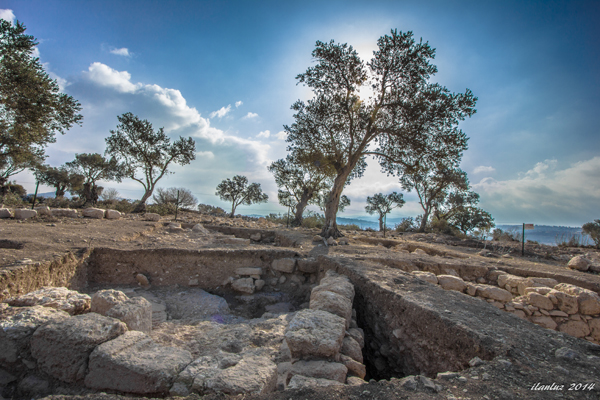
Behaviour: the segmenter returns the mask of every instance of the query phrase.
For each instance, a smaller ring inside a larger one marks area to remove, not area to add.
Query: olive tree
[[[115,158],[107,159],[100,154],[96,153],[84,153],[76,155],[74,160],[65,164],[71,173],[83,176],[83,184],[81,189],[77,188],[71,190],[81,195],[85,200],[84,206],[87,206],[95,204],[102,192],[102,187],[98,186],[97,182],[101,180],[107,181],[112,180],[120,181],[120,171],[119,166]]]
[[[85,179],[83,175],[74,171],[66,166],[54,167],[43,165],[36,169],[35,174],[38,181],[56,189],[55,194],[55,198],[62,198],[67,190],[75,192],[81,190]]]
[[[595,243],[596,247],[600,248],[600,219],[596,219],[594,222],[590,222],[586,223],[582,226],[582,233],[589,235]]]
[[[135,213],[144,212],[147,199],[151,196],[157,183],[165,174],[169,173],[168,168],[171,163],[182,165],[186,165],[195,159],[195,141],[191,138],[185,139],[181,137],[172,143],[164,132],[164,128],[155,131],[149,121],[140,119],[131,113],[126,113],[117,117],[120,122],[115,130],[110,130],[111,136],[105,139],[107,144],[106,154],[110,154],[120,162],[121,172],[121,177],[126,177],[143,184],[144,194],[133,211]]]
[[[153,195],[153,201],[157,204],[170,206],[174,209],[179,208],[183,208],[190,209],[195,208],[198,201],[189,189],[172,187],[167,189],[159,188],[156,189],[156,194]]]
[[[444,87],[428,81],[438,70],[431,62],[436,51],[426,42],[415,41],[411,32],[404,33],[392,30],[390,34],[381,37],[370,61],[365,64],[351,45],[317,41],[313,54],[316,64],[297,76],[298,81],[312,89],[314,97],[306,102],[298,101],[291,106],[294,111],[294,124],[285,127],[289,149],[298,159],[333,167],[336,173],[326,207],[325,222],[321,234],[326,237],[339,237],[342,233],[337,229],[336,214],[344,186],[351,179],[362,175],[365,169],[367,156],[372,155],[390,171],[396,171],[398,166],[409,166],[424,156],[446,158],[459,156],[466,147],[466,136],[455,127],[459,121],[474,114],[476,99],[468,88],[464,93],[454,94]]]
[[[385,195],[378,193],[371,197],[370,196],[366,198],[367,205],[365,209],[367,213],[371,214],[377,213],[379,221],[379,231],[385,231],[384,220],[385,216],[395,208],[400,208],[405,204],[405,200],[403,199],[403,195],[396,192]]]
[[[232,208],[230,217],[234,217],[236,208],[240,205],[250,205],[256,203],[263,203],[268,201],[268,195],[263,193],[259,183],[252,183],[248,185],[248,179],[244,176],[237,175],[230,179],[228,178],[222,181],[216,188],[216,195],[218,196],[223,200],[232,202]]]
[[[42,163],[45,157],[45,145],[55,142],[55,133],[64,134],[72,125],[81,123],[83,116],[79,113],[81,105],[72,97],[60,92],[57,82],[48,76],[38,58],[34,57],[34,50],[37,43],[34,37],[25,34],[26,27],[17,21],[15,25],[8,21],[0,19],[0,193],[10,176],[20,172],[27,168],[34,168]]]

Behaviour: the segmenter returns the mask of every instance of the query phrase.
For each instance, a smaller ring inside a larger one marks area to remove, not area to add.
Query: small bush
[[[597,248],[600,248],[600,219],[597,219],[593,222],[589,222],[583,225],[582,228],[582,233],[588,235],[594,242]]]
[[[214,216],[224,216],[227,214],[225,210],[221,208],[206,204],[199,204],[197,207],[199,212],[202,214]]]
[[[363,230],[356,224],[341,224],[343,225],[338,225],[338,228],[341,230],[353,230],[358,231]]]
[[[306,215],[303,218],[302,223],[302,227],[307,228],[316,228],[321,229],[325,223],[325,219],[324,215],[316,213],[311,211],[307,211]]]
[[[168,203],[164,204],[155,204],[147,205],[146,207],[146,211],[144,212],[158,214],[162,216],[164,216],[175,213],[175,205],[173,204]]]
[[[493,231],[492,236],[492,240],[495,241],[506,242],[515,241],[520,242],[522,238],[522,234],[515,229],[514,228],[506,231],[498,228]]]
[[[394,229],[398,232],[400,233],[405,232],[412,232],[416,230],[415,220],[411,217],[407,217],[402,219],[400,223],[396,224]]]
[[[555,242],[558,247],[582,247],[587,245],[587,238],[578,234],[565,233],[558,235],[557,234],[555,238]]]

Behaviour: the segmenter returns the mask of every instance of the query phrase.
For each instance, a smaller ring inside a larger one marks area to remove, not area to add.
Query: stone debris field
[[[133,216],[99,210],[0,210],[0,257],[0,395],[5,398],[52,398],[191,397],[217,398],[241,396],[270,399],[387,398],[431,399],[598,398],[600,393],[600,257],[597,250],[530,246],[524,258],[518,246],[492,244],[434,234],[381,234],[376,232],[346,231],[343,238],[325,241],[313,230],[278,227],[263,219],[221,218],[188,213],[177,222],[154,215]],[[564,389],[539,390],[554,383]]]

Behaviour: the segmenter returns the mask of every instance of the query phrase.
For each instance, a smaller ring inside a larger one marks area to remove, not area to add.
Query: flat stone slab
[[[246,393],[251,394],[261,394],[273,392],[276,388],[277,382],[277,365],[267,357],[255,355],[247,355],[235,365],[228,368],[224,368],[217,374],[206,381],[205,386],[208,390],[218,393],[224,393],[232,395],[242,394]]]
[[[126,325],[122,322],[112,318],[106,317],[93,313],[88,313],[57,321],[50,322],[37,329],[31,338],[31,354],[37,360],[39,368],[46,373],[62,381],[71,383],[84,379],[87,368],[89,354],[100,344],[121,335],[127,331]]]
[[[72,315],[80,314],[90,309],[91,299],[89,295],[70,290],[64,287],[43,287],[43,288],[9,300],[8,303],[13,306],[20,307],[40,305],[47,307],[65,311]]]
[[[92,353],[89,360],[89,372],[85,379],[85,385],[90,388],[100,390],[115,390],[130,393],[143,394],[166,393],[179,373],[193,360],[191,354],[186,350],[158,345],[147,335],[141,332],[131,331],[115,339],[99,345]]]

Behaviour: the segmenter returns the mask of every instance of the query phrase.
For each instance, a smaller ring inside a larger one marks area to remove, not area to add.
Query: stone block
[[[589,315],[595,315],[600,314],[600,296],[596,293],[590,290],[579,287],[571,284],[562,283],[555,286],[555,290],[557,290],[571,295],[576,296],[578,304],[578,310],[580,314]]]
[[[548,287],[553,288],[559,282],[552,278],[530,277],[529,278],[525,278],[518,283],[517,286],[518,293],[521,295],[525,295],[525,289],[529,287]]]
[[[453,290],[457,291],[462,292],[466,289],[467,285],[460,277],[456,277],[451,275],[438,275],[438,280],[439,284],[443,289],[448,290]]]
[[[313,288],[312,292],[315,293],[321,291],[327,291],[340,294],[352,302],[355,294],[354,287],[346,276],[338,274],[331,270],[329,270],[321,281],[317,287]]]
[[[108,219],[119,219],[122,217],[122,213],[116,210],[110,210],[110,209],[105,211],[105,218]]]
[[[363,357],[362,353],[361,348],[358,342],[349,336],[345,336],[342,343],[341,354],[345,355],[353,359],[358,362],[363,363]]]
[[[346,327],[348,327],[352,316],[352,301],[340,294],[328,291],[312,291],[310,298],[310,309],[326,311],[339,316],[346,320]]]
[[[548,297],[556,299],[558,309],[568,314],[576,314],[578,311],[578,304],[577,297],[554,289],[548,293]]]
[[[586,271],[588,270],[591,263],[584,256],[580,255],[574,257],[569,261],[567,265],[569,268],[581,271]]]
[[[550,317],[548,316],[534,316],[530,318],[532,322],[545,328],[554,330],[557,326],[556,322]]]
[[[51,215],[51,212],[49,207],[47,206],[37,206],[39,207],[35,207],[34,209],[38,214],[39,215]]]
[[[29,209],[15,209],[14,214],[14,218],[19,220],[23,220],[32,218],[37,217],[37,211]]]
[[[117,319],[125,323],[129,331],[140,331],[146,333],[150,333],[152,330],[152,306],[149,301],[142,297],[135,297],[115,305],[106,312],[106,316]]]
[[[60,209],[51,209],[51,215],[55,217],[60,217],[77,218],[78,215],[76,210],[65,208],[67,209],[62,209],[58,208]]]
[[[284,258],[282,259],[278,259],[273,261],[271,265],[271,267],[273,270],[282,272],[287,273],[293,273],[295,268],[296,262],[296,260],[292,258]]]
[[[418,278],[437,285],[438,283],[438,279],[436,275],[430,272],[422,271],[413,271],[410,273]]]
[[[250,235],[250,239],[257,242],[261,240],[262,236],[260,232],[258,232]]]
[[[209,235],[210,233],[203,225],[199,224],[195,224],[192,228],[192,230],[193,232],[205,235]]]
[[[64,382],[71,383],[78,381],[84,378],[87,370],[89,354],[100,344],[120,336],[127,331],[126,325],[120,321],[94,313],[87,313],[62,320],[48,323],[36,330],[31,339],[31,354],[37,360],[39,368],[46,373]]]
[[[307,258],[305,259],[299,259],[297,260],[298,270],[305,273],[316,273],[318,272],[318,268],[319,266],[317,260],[314,258]]]
[[[359,328],[352,328],[348,329],[347,334],[348,335],[357,341],[360,346],[361,349],[364,348],[364,333],[363,329]]]
[[[591,335],[596,341],[600,341],[600,318],[594,318],[590,320],[589,319],[588,324],[589,326],[591,331]]]
[[[158,345],[147,335],[141,332],[133,331],[98,346],[89,357],[89,372],[85,378],[85,385],[89,388],[100,390],[115,390],[123,392],[139,394],[166,394],[177,376],[193,359],[190,353],[186,350]]]
[[[307,377],[300,375],[294,375],[291,379],[287,387],[289,389],[307,389],[319,387],[339,386],[343,386],[345,385],[337,381],[319,378],[315,378]]]
[[[322,361],[305,361],[301,360],[292,364],[291,369],[291,375],[300,375],[308,377],[328,379],[345,383],[347,372],[348,374],[348,368],[343,364],[334,362]]]
[[[249,277],[251,278],[243,278],[237,279],[232,282],[232,289],[238,292],[250,294],[254,293],[255,289],[255,286],[253,282],[253,278]]]
[[[102,219],[104,218],[105,210],[96,208],[88,208],[83,210],[82,214],[84,217],[96,219]]]
[[[590,327],[586,322],[582,321],[577,321],[571,320],[567,322],[560,325],[559,331],[578,338],[583,338],[590,335],[591,331]]]
[[[343,318],[325,311],[317,310],[305,309],[298,312],[290,322],[285,331],[285,339],[289,348],[293,358],[302,359],[313,359],[317,358],[334,359],[340,352],[345,333],[346,322]]]
[[[209,390],[218,393],[223,393],[231,395],[246,394],[264,394],[274,392],[277,384],[277,365],[267,357],[255,355],[246,355],[240,362],[231,367],[222,369],[218,374],[206,380],[205,387]]]
[[[144,216],[144,220],[149,221],[159,221],[161,217],[160,216],[159,214],[153,213],[145,213]]]
[[[106,290],[101,290],[93,294],[91,298],[91,307],[90,311],[106,316],[108,311],[114,306],[130,299],[126,294],[120,291],[111,289]]]
[[[228,244],[237,245],[248,245],[252,244],[250,239],[231,237],[226,237],[222,239],[224,243]]]
[[[485,298],[491,299],[502,302],[502,303],[506,303],[512,300],[513,296],[510,292],[504,289],[495,286],[487,285],[477,285],[477,291],[476,295]]]
[[[0,218],[4,219],[7,218],[12,218],[13,215],[10,209],[6,208],[0,208]]]
[[[86,312],[90,307],[91,299],[89,295],[70,290],[64,287],[43,287],[43,288],[9,300],[8,303],[13,306],[19,307],[39,305],[46,307],[53,308],[65,311],[72,315],[80,314]]]
[[[366,366],[359,362],[346,355],[341,354],[341,361],[348,370],[348,374],[354,376],[358,377],[362,379],[366,376]]]

